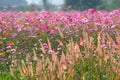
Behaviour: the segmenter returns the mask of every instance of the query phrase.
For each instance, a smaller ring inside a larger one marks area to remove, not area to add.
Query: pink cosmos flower
[[[93,14],[96,10],[97,9],[90,9],[87,11]]]
[[[16,49],[11,49],[11,52],[16,52]]]
[[[13,38],[17,38],[18,36],[18,34],[14,33],[10,36]]]
[[[53,52],[53,50],[48,50],[47,54],[52,54]]]
[[[66,8],[72,8],[72,6],[70,5]]]
[[[13,9],[17,7],[14,5],[10,7],[14,8]]]
[[[4,6],[4,9],[8,9],[8,6]]]

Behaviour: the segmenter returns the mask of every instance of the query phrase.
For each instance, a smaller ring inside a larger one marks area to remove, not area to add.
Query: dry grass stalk
[[[59,29],[61,28],[58,28],[59,36],[60,34],[61,38],[64,38],[64,36],[61,30]]]
[[[47,39],[49,50],[52,50],[51,44],[49,39],[47,37]]]
[[[41,41],[39,41],[40,43],[41,49],[44,55],[45,53],[46,55],[46,52]]]
[[[34,57],[33,58],[35,61],[38,60],[37,55],[34,49],[33,50]]]
[[[11,76],[14,77],[14,73],[11,66],[9,66]]]
[[[34,49],[33,50],[33,54],[36,59],[37,57],[36,66],[36,70],[32,69],[34,64],[32,62],[31,64],[29,59],[25,64],[25,61],[21,61],[22,65],[21,66],[23,67],[18,66],[19,71],[22,77],[23,76],[35,76],[36,78],[36,80],[56,80],[58,78],[60,80],[70,80],[70,78],[74,76],[75,72],[74,70],[74,66],[76,62],[79,59],[83,61],[84,61],[84,58],[90,58],[90,53],[94,52],[95,54],[96,56],[96,61],[99,61],[99,64],[102,72],[102,67],[104,61],[106,62],[107,64],[108,59],[110,59],[112,67],[115,71],[115,72],[119,74],[120,69],[114,65],[113,65],[116,61],[116,60],[111,53],[111,55],[109,54],[110,50],[107,50],[105,53],[105,48],[101,47],[101,45],[107,42],[112,42],[114,46],[113,48],[115,49],[117,45],[116,45],[115,41],[113,43],[113,40],[108,34],[102,34],[98,33],[97,42],[97,49],[96,46],[93,42],[93,40],[91,36],[90,36],[86,33],[84,37],[80,39],[80,42],[84,43],[81,45],[78,44],[78,42],[75,42],[71,39],[69,42],[69,44],[66,44],[66,53],[62,52],[60,57],[56,56],[59,55],[55,53],[58,53],[53,50],[53,51],[51,55],[47,57],[43,56],[40,56],[43,58],[39,59],[41,58],[38,59],[37,55]],[[40,42],[42,52],[45,54],[47,54],[43,46],[42,42]],[[49,39],[47,39],[48,43],[49,49],[52,49],[52,47]],[[59,40],[57,40],[59,44],[62,44],[63,46],[63,42]],[[110,68],[106,69],[107,74],[110,70]],[[104,57],[104,60],[100,59],[99,57]],[[112,45],[108,44],[109,48],[111,48],[111,46]],[[80,49],[82,48],[86,48],[82,51]],[[83,73],[83,79],[85,79],[84,75]],[[119,42],[119,40],[116,41],[118,44]],[[97,51],[96,54],[94,51],[96,50]],[[66,77],[66,71],[68,75]],[[13,74],[11,71],[11,75]],[[116,53],[118,50],[117,48]],[[28,59],[30,58],[25,58]],[[116,38],[118,39],[118,37]],[[116,79],[118,79],[117,77]]]
[[[30,75],[32,78],[34,76],[33,69],[31,61],[28,65],[29,76]]]
[[[103,56],[102,51],[103,53],[101,46],[101,37],[99,32],[98,36],[97,41],[98,42],[97,49],[99,56]]]
[[[23,60],[21,61],[22,65],[22,69],[24,74],[28,76],[28,70],[26,65],[24,61]]]
[[[18,65],[18,69],[19,71],[21,76],[25,76],[24,75],[23,69],[19,66]]]

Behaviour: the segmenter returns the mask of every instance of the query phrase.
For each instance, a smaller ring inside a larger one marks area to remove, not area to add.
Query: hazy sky
[[[51,3],[56,5],[60,5],[64,3],[64,0],[49,0],[50,3],[51,1]],[[40,1],[43,1],[41,0],[25,0],[29,3],[28,4],[34,3],[33,2],[38,4]]]

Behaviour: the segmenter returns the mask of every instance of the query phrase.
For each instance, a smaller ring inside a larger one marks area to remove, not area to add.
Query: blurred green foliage
[[[101,0],[67,0],[65,1],[66,7],[70,5],[70,7],[71,5],[73,9],[80,10],[85,10],[90,8],[94,8],[98,6],[99,4],[100,6]]]
[[[102,0],[102,2],[98,7],[97,5],[98,9],[105,9],[110,11],[116,9],[120,8],[120,0]]]
[[[4,10],[4,6],[8,6],[8,9],[6,10],[20,10],[24,11],[29,10],[39,10],[43,9],[53,11],[63,8],[67,8],[68,6],[72,6],[71,10],[72,9],[79,10],[81,11],[86,10],[90,8],[93,8],[105,10],[105,9],[111,11],[111,10],[120,8],[120,4],[119,6],[120,0],[65,0],[64,4],[60,6],[61,5],[57,6],[52,4],[47,0],[43,0],[43,5],[38,5],[33,7],[32,5],[28,5],[26,1],[27,0],[1,0],[0,3],[0,10]],[[14,5],[18,6],[17,7],[13,9],[10,7]]]
[[[1,0],[0,2],[0,6],[1,6],[14,5],[26,5],[27,4],[26,0]]]
[[[72,9],[79,10],[86,10],[90,8],[94,8],[101,9],[111,10],[115,9],[120,8],[120,4],[119,6],[120,0],[66,0],[65,3],[65,7],[70,6],[72,6]]]
[[[32,4],[33,5],[21,5],[17,6],[14,8],[12,8],[12,5],[8,5],[7,8],[3,8],[5,7],[0,5],[0,10],[3,11],[7,11],[11,10],[16,11],[25,11],[30,10],[28,11],[37,10],[41,10],[41,6]]]

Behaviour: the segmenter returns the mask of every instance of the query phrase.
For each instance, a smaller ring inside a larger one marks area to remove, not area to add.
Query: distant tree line
[[[26,0],[0,0],[0,4],[1,6],[10,5],[26,5],[27,4]]]
[[[66,7],[70,5],[70,7],[71,5],[73,9],[79,10],[83,10],[91,8],[94,8],[101,4],[101,0],[66,0],[65,3]]]
[[[65,8],[69,6],[72,6],[71,10],[72,9],[84,11],[82,10],[88,10],[86,9],[93,8],[102,9],[111,10],[115,9],[120,8],[120,0],[63,0],[66,2],[60,7]],[[1,11],[4,7],[5,6],[10,6],[14,5],[19,6],[15,9],[13,10],[35,10],[33,9],[38,10],[44,9],[48,10],[52,10],[53,8],[56,9],[57,9],[57,7],[49,2],[48,0],[42,0],[43,4],[42,8],[41,5],[37,5],[37,7],[32,5],[27,5],[27,4],[26,0],[1,0],[0,3],[0,9]],[[9,9],[11,9],[10,7]]]
[[[111,10],[115,9],[120,8],[120,0],[65,0],[65,7],[70,6],[71,4],[72,8],[72,9],[79,10],[85,10],[90,8],[94,8],[101,9]]]
[[[120,0],[64,0],[65,2],[63,9],[64,8],[65,8],[69,6],[72,6],[72,9],[79,10],[85,10],[90,8],[94,8],[101,9],[111,10],[115,9],[120,8]],[[51,5],[53,7],[51,8],[55,7],[53,6],[47,1],[49,0],[43,0],[44,9],[50,9]]]

